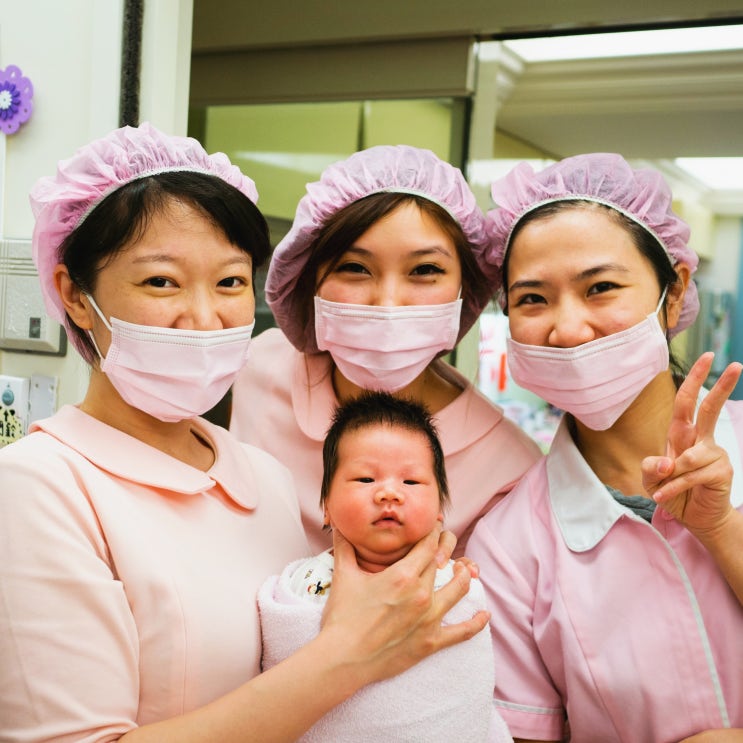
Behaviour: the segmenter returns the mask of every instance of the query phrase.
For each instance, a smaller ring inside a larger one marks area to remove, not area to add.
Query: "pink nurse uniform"
[[[330,535],[324,530],[319,500],[322,477],[322,446],[334,410],[338,404],[332,383],[332,363],[329,354],[305,355],[297,351],[278,329],[270,329],[254,339],[248,362],[233,389],[233,408],[230,429],[241,440],[266,450],[290,468],[295,477],[305,530],[313,550],[319,552],[332,545]],[[541,455],[538,446],[452,367],[441,363],[438,368],[441,374],[463,391],[454,401],[436,414],[436,422],[444,452],[452,504],[445,514],[445,525],[459,537],[458,554],[462,550],[475,521],[506,492]]]
[[[265,453],[237,442],[228,432],[201,419],[193,420],[194,432],[212,444],[217,460],[207,473],[193,468],[69,406],[34,426],[34,432],[0,451],[0,739],[18,741],[113,741],[135,727],[191,711],[230,691],[259,673],[261,650],[256,596],[261,583],[291,560],[308,553],[289,471]]]
[[[495,704],[516,737],[541,740],[562,740],[566,711],[573,743],[675,743],[688,736],[709,729],[743,726],[743,609],[706,550],[685,528],[658,507],[649,523],[617,503],[580,455],[563,420],[548,456],[530,471],[512,493],[477,524],[466,553],[479,564],[488,597],[496,666]],[[717,442],[726,448],[735,471],[732,498],[734,507],[743,508],[743,472],[740,465],[743,436],[743,403],[727,403],[714,434]]]

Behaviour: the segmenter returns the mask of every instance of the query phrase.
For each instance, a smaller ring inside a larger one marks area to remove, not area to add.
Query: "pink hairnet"
[[[651,169],[633,169],[619,154],[595,153],[569,157],[551,165],[536,173],[528,163],[520,163],[505,176],[492,184],[492,195],[496,207],[487,214],[493,234],[493,252],[488,258],[501,269],[515,227],[526,214],[547,203],[570,200],[588,200],[612,207],[643,227],[654,236],[669,257],[672,264],[682,263],[688,266],[693,274],[698,264],[698,255],[687,245],[690,232],[688,225],[672,212],[672,195],[669,187],[659,172]],[[698,313],[699,303],[695,284],[690,280],[678,324],[668,332],[671,337],[692,324]]]
[[[291,229],[275,249],[269,267],[266,284],[266,298],[278,324],[296,348],[312,354],[318,351],[315,335],[313,309],[300,307],[294,290],[310,256],[310,248],[319,231],[330,217],[342,208],[364,197],[381,192],[409,193],[426,198],[444,208],[460,226],[473,249],[477,262],[484,271],[494,269],[485,262],[485,255],[490,244],[483,214],[460,170],[440,159],[431,151],[404,145],[392,146],[383,145],[368,148],[326,168],[318,181],[307,185],[307,193],[299,202]],[[482,300],[474,297],[464,288],[459,340],[469,330],[485,306]],[[299,320],[309,311],[310,320],[306,326]]]
[[[56,175],[40,178],[30,192],[31,207],[36,220],[32,238],[33,258],[38,271],[43,296],[48,314],[61,323],[66,322],[65,310],[54,286],[53,270],[60,262],[59,248],[65,239],[105,197],[129,182],[158,173],[180,171],[205,173],[218,177],[238,189],[254,203],[259,199],[254,182],[243,174],[223,153],[209,155],[196,139],[166,135],[147,122],[137,127],[125,126],[78,149],[70,159],[59,162]]]

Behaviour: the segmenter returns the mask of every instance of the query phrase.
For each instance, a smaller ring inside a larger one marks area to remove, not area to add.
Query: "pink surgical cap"
[[[147,122],[135,127],[125,126],[78,149],[70,159],[58,162],[56,175],[40,178],[30,192],[31,207],[36,220],[32,238],[33,258],[37,268],[47,313],[61,324],[66,322],[65,310],[54,286],[53,270],[60,262],[59,247],[69,235],[105,197],[131,181],[160,173],[181,171],[202,173],[216,176],[239,190],[255,204],[258,198],[254,182],[243,174],[223,153],[209,155],[196,139],[166,135]]]
[[[651,169],[633,169],[619,154],[605,153],[594,153],[565,158],[536,173],[528,163],[520,163],[505,176],[492,184],[492,196],[496,207],[487,214],[493,234],[493,251],[488,258],[501,269],[515,227],[525,215],[543,205],[559,201],[586,200],[606,205],[620,212],[647,230],[663,248],[674,267],[678,262],[687,265],[693,274],[698,264],[698,255],[688,246],[689,226],[672,211],[672,195],[668,185],[660,173]],[[698,314],[699,302],[695,284],[690,280],[678,324],[669,330],[670,337],[691,325]]]
[[[477,263],[486,273],[494,268],[486,263],[484,256],[491,247],[484,216],[460,170],[440,159],[431,151],[404,145],[392,146],[383,145],[368,148],[326,168],[318,181],[307,185],[307,192],[299,202],[291,229],[275,249],[269,267],[266,284],[266,298],[278,324],[296,348],[307,353],[318,353],[315,335],[313,308],[299,307],[295,288],[311,254],[311,247],[320,230],[331,216],[344,207],[364,197],[381,192],[408,193],[426,198],[444,208],[461,227],[474,252]],[[483,309],[487,299],[473,297],[465,288],[458,340],[470,329]],[[308,314],[309,321],[306,326],[298,319]]]

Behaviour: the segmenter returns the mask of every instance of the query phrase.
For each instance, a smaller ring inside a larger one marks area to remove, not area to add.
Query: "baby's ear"
[[[330,517],[327,508],[324,508],[323,523],[324,527],[330,527]]]

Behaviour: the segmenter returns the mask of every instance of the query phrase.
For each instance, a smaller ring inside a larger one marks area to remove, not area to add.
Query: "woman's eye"
[[[597,294],[606,292],[618,288],[618,285],[612,282],[608,281],[603,281],[595,284],[591,286],[588,293],[591,294]]]
[[[335,271],[345,273],[368,274],[369,272],[363,265],[357,262],[348,261],[348,262],[341,263],[336,267]]]
[[[162,277],[153,277],[146,279],[144,283],[147,285],[158,288],[164,288],[176,285],[172,281],[166,278]]]
[[[540,295],[532,293],[524,294],[518,297],[516,301],[508,302],[513,306],[519,306],[546,303],[545,299]]]
[[[432,264],[424,264],[415,267],[412,272],[413,275],[422,275],[443,274],[446,272],[439,266]]]
[[[234,288],[239,288],[247,286],[247,282],[244,278],[236,276],[232,276],[221,280],[217,285],[221,287]]]

